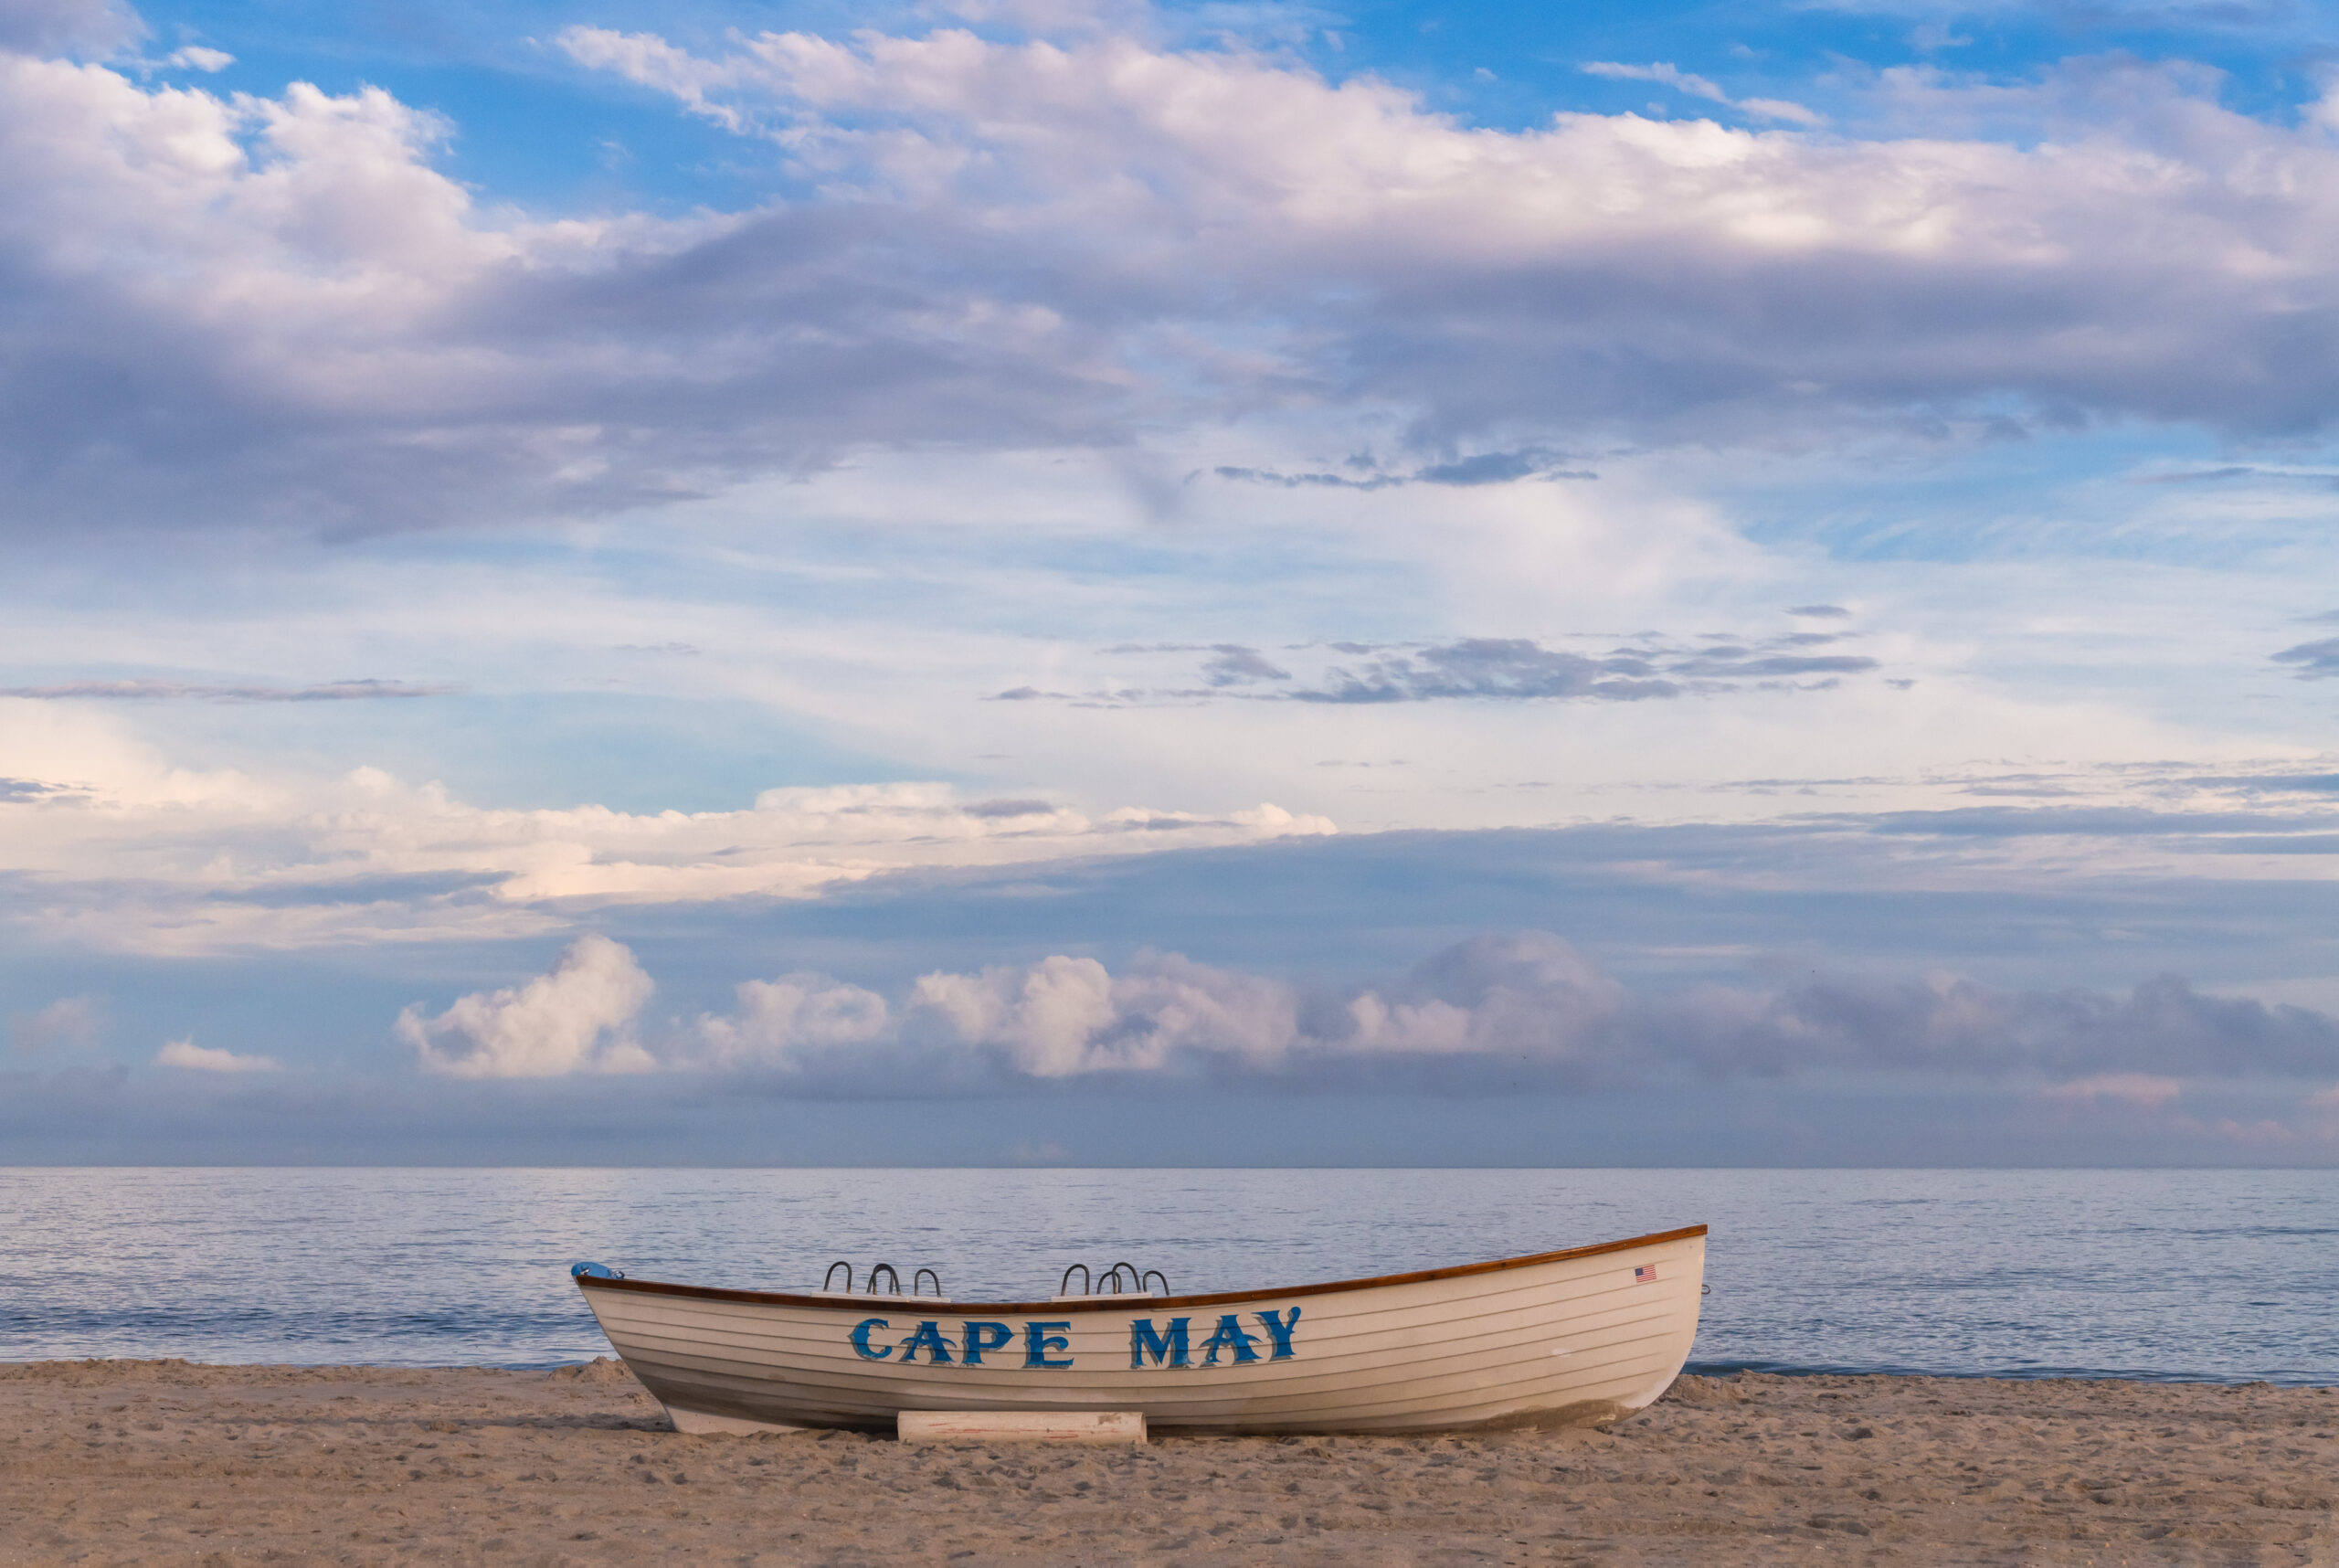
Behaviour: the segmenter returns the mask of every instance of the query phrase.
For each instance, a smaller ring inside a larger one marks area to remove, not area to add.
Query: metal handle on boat
[[[1138,1282],[1139,1292],[1144,1292],[1144,1279],[1159,1279],[1161,1283],[1160,1294],[1166,1296],[1170,1293],[1166,1276],[1158,1270],[1148,1270]]]
[[[1089,1268],[1084,1264],[1076,1263],[1067,1266],[1060,1282],[1058,1295],[1069,1295],[1068,1282],[1071,1273],[1075,1269],[1082,1273],[1084,1277],[1084,1287],[1082,1295],[1094,1295],[1095,1289]]]
[[[1710,1283],[1701,1285],[1701,1296],[1709,1296],[1711,1291]]]
[[[831,1282],[835,1272],[841,1267],[846,1273],[844,1291],[849,1294],[852,1289],[852,1271],[851,1263],[841,1260],[831,1263],[824,1273],[821,1289],[825,1292],[831,1289]]]
[[[920,1281],[930,1277],[934,1282],[934,1294],[939,1298],[943,1293],[937,1271],[930,1267],[922,1266],[914,1272],[912,1291],[913,1295],[923,1294],[919,1285]]]
[[[897,1271],[889,1264],[881,1263],[872,1266],[868,1276],[867,1293],[879,1294],[877,1287],[877,1277],[881,1272],[888,1277],[893,1285],[891,1290],[884,1293],[897,1296],[902,1295]]]

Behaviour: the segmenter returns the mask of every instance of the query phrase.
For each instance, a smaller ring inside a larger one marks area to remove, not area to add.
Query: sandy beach
[[[921,1446],[850,1434],[683,1437],[616,1362],[551,1372],[206,1366],[103,1361],[0,1366],[0,1562],[52,1563],[456,1561],[581,1563],[667,1560],[734,1563],[2339,1563],[2339,1389],[1868,1377],[1684,1379],[1652,1410],[1607,1429],[1461,1437],[1160,1440],[1143,1448]]]

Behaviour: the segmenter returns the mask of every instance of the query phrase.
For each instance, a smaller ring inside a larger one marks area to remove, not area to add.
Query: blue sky
[[[1021,0],[873,6],[171,6],[18,0],[0,17],[0,1152],[26,1160],[895,1160],[2331,1163],[2339,1158],[2339,979],[2333,963],[2339,654],[2339,69],[2328,7],[2281,5],[1330,7]]]

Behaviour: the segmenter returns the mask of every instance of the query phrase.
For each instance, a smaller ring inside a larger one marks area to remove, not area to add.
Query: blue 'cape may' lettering
[[[1170,1319],[1165,1330],[1157,1329],[1151,1319],[1134,1319],[1131,1324],[1130,1367],[1139,1371],[1148,1364],[1171,1368],[1221,1365],[1221,1351],[1228,1352],[1234,1366],[1257,1361],[1256,1336],[1244,1330],[1237,1313],[1220,1316],[1213,1332],[1201,1343],[1202,1360],[1194,1361],[1191,1341],[1191,1319],[1183,1317]],[[1267,1332],[1271,1361],[1294,1358],[1293,1334],[1303,1309],[1294,1307],[1287,1313],[1272,1309],[1252,1313]]]
[[[1172,1318],[1160,1329],[1148,1318],[1130,1320],[1130,1369],[1237,1366],[1261,1361],[1258,1335],[1244,1328],[1240,1313],[1220,1315],[1210,1335],[1195,1347],[1189,1317]],[[990,1320],[963,1320],[958,1340],[942,1330],[937,1320],[923,1320],[896,1345],[872,1344],[872,1331],[890,1330],[889,1319],[871,1317],[858,1323],[848,1337],[858,1356],[872,1361],[890,1361],[898,1350],[901,1364],[915,1364],[923,1353],[926,1364],[978,1367],[997,1364],[985,1357],[1006,1349],[1016,1336],[1008,1323]],[[1069,1320],[1024,1322],[1022,1368],[1068,1370],[1075,1363],[1069,1352]],[[1295,1358],[1294,1333],[1303,1309],[1261,1310],[1250,1314],[1265,1331],[1268,1361]]]

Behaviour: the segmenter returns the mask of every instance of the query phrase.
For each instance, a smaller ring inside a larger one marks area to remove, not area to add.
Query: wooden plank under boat
[[[1455,1267],[1298,1287],[1197,1295],[1096,1295],[1037,1301],[965,1303],[933,1296],[758,1292],[622,1278],[577,1266],[577,1282],[617,1353],[685,1434],[831,1426],[890,1431],[901,1411],[1138,1411],[1157,1434],[1389,1433],[1562,1425],[1610,1419],[1652,1404],[1681,1372],[1698,1329],[1707,1226],[1698,1225],[1630,1239]]]

